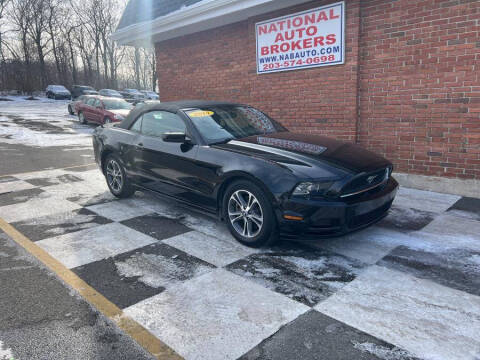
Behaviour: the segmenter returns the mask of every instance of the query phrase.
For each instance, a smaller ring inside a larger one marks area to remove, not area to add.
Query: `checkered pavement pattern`
[[[222,223],[167,200],[161,200],[140,192],[130,199],[117,200],[109,193],[102,175],[94,166],[66,170],[50,170],[0,178],[0,216],[65,265],[186,359],[427,359],[480,359],[480,200],[411,189],[401,189],[389,216],[375,226],[343,237],[305,243],[281,242],[269,249],[251,249],[236,242]]]

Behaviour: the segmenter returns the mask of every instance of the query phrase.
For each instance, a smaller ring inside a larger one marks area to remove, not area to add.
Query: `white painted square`
[[[152,213],[151,209],[144,206],[143,207],[141,202],[134,198],[126,199],[86,207],[87,209],[96,213],[101,216],[105,217],[114,221],[122,221]]]
[[[65,174],[65,170],[59,169],[53,169],[49,170],[46,170],[31,172],[19,174],[15,174],[14,176],[19,179],[24,180],[26,180],[38,178],[54,178]]]
[[[266,338],[274,333],[283,325],[290,322],[310,309],[304,305],[299,303],[222,269],[221,268],[168,289],[160,294],[125,309],[125,313],[140,323],[186,359],[202,359],[215,360],[236,359]]]
[[[459,217],[446,213],[438,217],[419,232],[412,234],[422,241],[429,241],[433,244],[437,244],[438,248],[465,248],[480,251],[480,222],[475,220]]]
[[[324,249],[352,258],[357,259],[368,264],[374,264],[396,247],[400,245],[409,245],[413,242],[412,238],[405,234],[397,231],[374,226],[364,230],[340,237],[324,239],[321,239],[315,242],[309,242],[308,244],[317,248]]]
[[[65,198],[78,197],[87,199],[101,194],[106,192],[110,193],[106,184],[102,186],[93,186],[87,182],[82,181],[80,182],[68,183],[50,186],[44,188],[45,192],[59,198]]]
[[[420,210],[433,212],[437,213],[441,213],[445,211],[461,198],[460,196],[420,190],[408,188],[400,187],[396,197],[393,203],[394,205],[406,208],[412,208]]]
[[[326,300],[317,305],[315,309],[327,315],[365,332],[402,348],[423,359],[475,360],[480,351],[480,297],[446,287],[427,280],[419,279],[407,274],[373,265],[348,285]]]
[[[16,181],[11,181],[3,183],[0,183],[0,195],[4,193],[12,192],[30,189],[35,188],[35,186],[27,182],[20,180]]]
[[[117,223],[112,223],[68,234],[62,235],[35,242],[41,247],[67,267],[72,268],[114,256],[118,254],[126,252],[155,243],[157,240],[127,227]]]
[[[163,241],[165,243],[183,251],[218,267],[222,267],[234,262],[258,251],[254,249],[244,246],[234,240],[228,241],[230,240],[221,239],[195,231],[192,231],[187,233],[172,237]]]
[[[59,213],[71,211],[80,208],[80,206],[72,202],[60,199],[53,199],[50,201],[38,197],[34,199],[26,202],[0,207],[0,218],[2,218],[8,222],[14,222],[26,220]]]

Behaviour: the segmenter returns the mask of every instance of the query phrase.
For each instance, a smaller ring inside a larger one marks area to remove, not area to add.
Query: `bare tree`
[[[98,88],[107,87],[111,88],[132,87],[156,89],[156,66],[153,50],[144,48],[120,47],[111,39],[111,35],[115,30],[127,0],[0,0],[0,89],[17,88],[24,91],[43,90],[49,81],[56,81],[67,86],[77,83],[84,83]],[[2,26],[2,18],[6,18],[8,37]]]
[[[5,10],[7,6],[7,5],[10,0],[0,0],[0,57],[2,61],[2,63],[5,59],[3,49],[3,45],[2,47],[3,41],[2,37],[3,31],[3,21]]]

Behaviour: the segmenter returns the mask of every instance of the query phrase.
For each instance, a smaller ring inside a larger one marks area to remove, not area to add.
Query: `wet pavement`
[[[80,124],[75,116],[69,115],[66,109],[68,102],[44,99],[40,101],[16,101],[0,102],[0,152],[4,161],[0,161],[0,175],[15,174],[45,169],[67,167],[94,163],[90,135],[93,131],[93,126]]]
[[[343,237],[305,243],[281,242],[267,249],[251,249],[238,244],[220,222],[172,202],[139,192],[130,199],[117,200],[110,195],[102,174],[94,167],[87,166],[78,168],[42,170],[0,177],[0,216],[82,279],[176,352],[187,359],[382,359],[386,360],[437,359],[480,359],[480,199],[401,188],[389,216],[375,226]],[[63,287],[69,299],[58,295],[59,305],[47,306],[51,295],[20,290],[38,280],[27,272],[17,277],[15,297],[45,304],[37,312],[47,314],[71,312],[63,309],[64,303],[80,308],[85,305],[45,270],[49,280],[41,285],[59,293]],[[1,317],[10,319],[10,327],[0,329],[0,348],[10,349],[14,358],[43,359],[37,353],[24,357],[33,345],[20,335],[20,330],[36,323],[35,319],[20,316],[21,309],[10,304],[12,311],[0,311]],[[122,337],[121,331],[111,329],[115,335],[100,335],[94,339],[114,339],[115,349],[123,349],[136,359],[146,355]],[[77,315],[78,329],[57,328],[69,335],[98,325],[102,334],[104,322],[87,320]],[[57,345],[50,348],[52,355],[71,349],[62,334],[57,342],[48,338]],[[18,255],[0,249],[0,265]],[[19,251],[11,241],[11,251]],[[100,355],[103,348],[101,340],[98,345]],[[31,266],[20,262],[16,267]]]

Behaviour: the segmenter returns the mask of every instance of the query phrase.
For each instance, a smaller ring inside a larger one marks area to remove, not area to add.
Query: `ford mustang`
[[[340,142],[326,137],[293,133],[259,110],[247,105],[218,102],[196,101],[148,104],[134,109],[121,123],[105,125],[96,129],[93,138],[95,157],[105,177],[110,191],[118,198],[130,197],[137,189],[169,197],[216,216],[225,221],[232,235],[243,244],[255,247],[271,244],[278,238],[316,239],[340,235],[371,225],[386,216],[396,194],[398,184],[392,176],[392,164],[382,157],[353,144]]]

